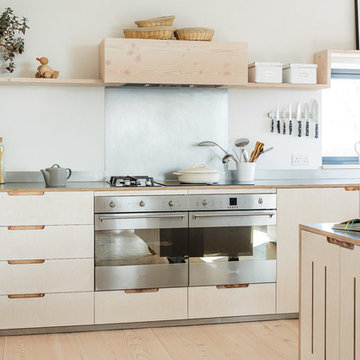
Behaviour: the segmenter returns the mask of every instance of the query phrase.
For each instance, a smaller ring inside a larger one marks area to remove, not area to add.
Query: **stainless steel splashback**
[[[199,142],[205,140],[213,140],[226,148],[228,143],[228,95],[227,90],[219,89],[137,89],[107,88],[106,93],[106,140],[105,151],[106,175],[124,175],[128,174],[142,175],[149,174],[157,179],[174,178],[173,171],[188,167],[198,162],[206,162],[208,166],[223,169],[221,159],[223,154],[212,148],[194,146]]]

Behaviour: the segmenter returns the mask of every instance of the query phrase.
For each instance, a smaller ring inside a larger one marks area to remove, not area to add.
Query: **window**
[[[331,78],[332,76],[331,89],[324,90],[322,101],[322,118],[323,120],[321,129],[322,135],[322,161],[323,165],[360,165],[359,158],[354,149],[354,144],[360,140],[360,69],[332,69]]]

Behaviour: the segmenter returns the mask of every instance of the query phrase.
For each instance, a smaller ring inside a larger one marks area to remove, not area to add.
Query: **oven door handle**
[[[233,214],[229,213],[223,214],[218,213],[208,214],[203,214],[193,215],[194,219],[201,218],[223,217],[241,217],[248,216],[246,217],[253,216],[269,216],[271,219],[275,214],[275,212],[249,212],[245,213],[241,213]]]
[[[120,220],[139,219],[181,219],[181,220],[185,218],[185,215],[172,215],[168,214],[170,215],[151,215],[131,216],[123,216],[103,217],[99,217],[100,222],[102,222],[108,220]]]

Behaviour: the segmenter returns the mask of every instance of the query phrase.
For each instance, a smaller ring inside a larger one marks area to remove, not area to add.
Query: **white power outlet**
[[[292,154],[292,165],[295,166],[310,166],[311,162],[311,159],[309,154]]]

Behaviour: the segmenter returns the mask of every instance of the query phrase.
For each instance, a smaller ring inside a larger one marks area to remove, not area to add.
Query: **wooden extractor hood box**
[[[248,52],[246,43],[232,42],[179,41],[175,40],[147,40],[139,39],[105,38],[100,45],[100,74],[106,86],[118,86],[139,84],[146,85],[178,85],[233,86],[247,84],[247,72]]]

